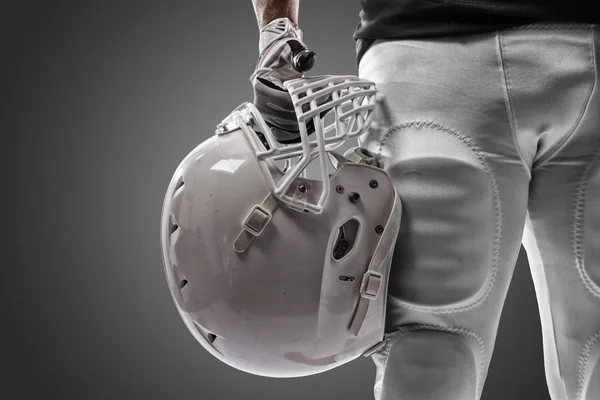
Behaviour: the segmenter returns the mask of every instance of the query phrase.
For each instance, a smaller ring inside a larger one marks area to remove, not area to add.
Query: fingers
[[[294,143],[298,141],[300,135],[297,115],[291,98],[283,83],[287,81],[303,77],[305,72],[313,68],[316,59],[315,52],[309,50],[302,40],[302,32],[287,19],[279,19],[261,31],[259,44],[260,54],[256,69],[250,79],[254,88],[254,104],[260,112],[276,140],[282,143]],[[312,133],[312,129],[308,129],[308,134]]]

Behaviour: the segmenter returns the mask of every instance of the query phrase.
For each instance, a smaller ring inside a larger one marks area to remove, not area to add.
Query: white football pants
[[[389,290],[386,346],[372,356],[377,369],[374,391],[378,400],[472,400],[480,397],[493,350],[500,315],[522,241],[527,252],[536,289],[542,324],[547,382],[553,400],[600,400],[600,81],[600,26],[577,24],[537,24],[526,27],[487,34],[419,40],[376,41],[360,62],[360,76],[375,81],[383,97],[370,132],[360,141],[363,147],[380,154],[403,201],[403,224],[394,255]]]

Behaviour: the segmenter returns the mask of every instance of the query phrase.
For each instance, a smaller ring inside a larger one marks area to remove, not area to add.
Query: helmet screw
[[[337,185],[336,188],[336,192],[340,194],[344,193],[344,187],[341,185]]]
[[[371,180],[369,183],[370,187],[372,188],[376,188],[378,187],[378,183],[377,180]]]
[[[305,184],[300,184],[298,188],[301,193],[305,193],[307,190],[307,188]]]
[[[349,196],[350,201],[353,203],[357,203],[360,199],[360,194],[356,192],[352,192]]]
[[[375,232],[378,234],[384,233],[383,232],[384,229],[382,225],[377,225],[375,228]]]

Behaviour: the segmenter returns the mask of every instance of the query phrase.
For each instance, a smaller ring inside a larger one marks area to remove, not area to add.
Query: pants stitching
[[[578,367],[577,392],[576,399],[581,400],[582,398],[586,380],[588,361],[591,354],[592,348],[600,339],[600,331],[598,331],[587,341],[581,354],[579,358]]]
[[[418,129],[427,128],[451,134],[462,142],[471,150],[475,153],[479,160],[485,171],[490,177],[494,201],[496,224],[492,262],[492,266],[488,281],[483,292],[474,301],[469,304],[461,306],[452,306],[431,308],[413,305],[391,297],[390,300],[402,307],[413,310],[431,314],[447,314],[468,311],[482,304],[489,296],[494,286],[497,274],[497,266],[499,258],[500,246],[502,234],[502,228],[503,214],[501,206],[499,191],[494,173],[488,164],[485,157],[476,144],[474,144],[471,140],[461,133],[453,129],[432,121],[417,121],[411,121],[392,126],[385,131],[380,141],[378,152],[381,154],[384,146],[392,133],[408,128],[415,127]]]
[[[583,223],[585,211],[585,196],[589,180],[589,175],[592,169],[600,161],[600,149],[598,149],[592,161],[586,167],[584,171],[577,187],[573,217],[572,246],[575,263],[580,278],[585,288],[595,297],[600,298],[600,288],[591,279],[585,269],[585,261],[583,255],[582,245],[583,239]]]
[[[568,23],[532,23],[534,24],[529,24],[506,28],[503,30],[510,31],[533,30],[585,30],[593,28],[594,24]]]
[[[416,331],[435,331],[444,332],[466,336],[473,340],[477,343],[479,351],[479,373],[477,377],[477,388],[476,399],[481,397],[484,381],[484,371],[486,370],[487,350],[486,346],[482,338],[474,332],[465,328],[463,328],[452,326],[442,326],[430,324],[417,324],[409,327],[402,327],[397,331],[389,335],[389,340],[386,346],[386,352],[383,365],[387,368],[387,363],[392,346],[399,341],[400,338],[407,336],[407,335]]]
[[[493,4],[493,3],[474,0],[445,0],[449,4],[463,5],[472,6],[480,6],[485,9],[491,10],[491,9],[507,11],[525,11],[531,9],[530,5],[512,4]]]

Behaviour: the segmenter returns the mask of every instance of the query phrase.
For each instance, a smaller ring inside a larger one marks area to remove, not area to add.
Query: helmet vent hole
[[[171,227],[170,232],[170,234],[172,234],[179,228],[177,224],[173,224]]]
[[[180,289],[182,289],[188,284],[188,280],[184,279],[182,281],[181,279],[180,285]]]
[[[204,338],[211,344],[214,343],[217,338],[217,335],[210,332],[201,326],[197,321],[193,321],[193,324],[199,334]]]
[[[349,254],[352,250],[354,246],[358,234],[360,223],[355,219],[351,219],[343,224],[338,230],[336,239],[334,243],[332,256],[336,260],[340,260]]]
[[[182,178],[180,178],[175,188],[175,192],[177,192],[180,188],[184,186],[184,183]]]

